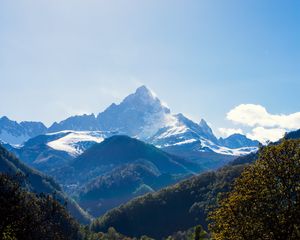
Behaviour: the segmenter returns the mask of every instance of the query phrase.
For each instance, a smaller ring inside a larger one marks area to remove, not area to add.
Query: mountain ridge
[[[55,194],[58,199],[63,202],[67,202],[67,207],[70,212],[77,219],[82,223],[89,223],[91,219],[89,215],[81,209],[77,203],[67,196],[65,194],[62,190],[58,183],[57,183],[50,177],[36,170],[29,167],[0,145],[0,172],[9,174],[13,176],[18,173],[22,173],[26,178],[26,185],[28,189],[32,192],[38,193],[51,194],[49,195]]]
[[[19,124],[10,120],[6,117],[0,118],[0,133],[8,129],[12,129],[12,136],[15,128],[20,130],[23,135],[19,135],[18,144],[38,135],[54,133],[62,131],[97,131],[112,132],[119,135],[127,135],[150,143],[162,148],[173,146],[173,147],[194,142],[199,142],[197,147],[199,151],[213,151],[220,154],[237,155],[246,154],[254,150],[254,148],[259,143],[248,138],[235,135],[225,139],[216,137],[212,130],[203,118],[198,124],[186,117],[182,113],[176,114],[172,114],[170,109],[162,103],[156,95],[145,86],[140,86],[134,93],[130,94],[126,97],[118,104],[113,103],[103,111],[97,114],[89,114],[71,116],[62,121],[53,123],[48,129],[41,123],[32,123],[22,122]],[[0,139],[9,143],[17,141],[1,134]],[[34,127],[30,125],[35,125],[34,131],[28,131]],[[6,127],[5,123],[9,124]]]

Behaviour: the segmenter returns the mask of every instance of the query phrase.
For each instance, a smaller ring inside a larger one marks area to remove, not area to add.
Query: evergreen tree
[[[51,196],[47,195],[36,195],[25,190],[21,185],[20,176],[13,177],[2,173],[0,175],[0,239],[14,240],[19,239],[25,240],[27,239],[60,240],[69,239],[71,240],[82,239],[82,236],[80,232],[79,224],[72,218],[61,204]]]

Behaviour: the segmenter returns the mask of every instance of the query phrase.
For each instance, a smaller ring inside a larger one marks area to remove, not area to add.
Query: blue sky
[[[217,132],[219,128],[234,128],[250,134],[254,127],[290,129],[286,125],[266,126],[260,123],[251,124],[226,118],[226,114],[241,104],[251,104],[263,106],[269,113],[288,116],[299,111],[300,69],[300,1],[252,0],[205,1],[195,0],[178,1],[156,0],[135,1],[57,0],[26,0],[20,1],[2,0],[0,4],[0,92],[2,100],[0,104],[0,114],[18,120],[41,120],[47,124],[65,118],[69,115],[102,111],[113,102],[118,102],[141,85],[146,85],[156,92],[159,97],[169,105],[173,112],[182,112],[197,121],[204,117]]]

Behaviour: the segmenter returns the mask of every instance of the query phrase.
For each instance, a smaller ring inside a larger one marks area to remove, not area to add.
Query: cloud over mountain
[[[257,139],[263,142],[268,140],[275,141],[282,137],[285,132],[293,130],[300,128],[300,112],[289,114],[272,114],[268,112],[266,108],[260,105],[252,104],[240,104],[228,112],[226,118],[231,121],[237,124],[240,124],[244,126],[253,128],[250,133],[247,134],[247,136],[253,139]],[[222,129],[223,133],[227,129]]]
[[[223,137],[229,137],[231,135],[236,133],[243,134],[243,130],[240,128],[218,128],[218,133]]]
[[[272,114],[267,111],[266,108],[260,105],[250,104],[241,104],[230,111],[227,115],[227,119],[232,121],[238,123],[252,127],[259,126],[270,128],[296,129],[300,128],[300,112],[293,113],[288,115],[280,114]]]
[[[257,127],[253,129],[252,129],[251,133],[246,134],[247,137],[251,139],[257,139],[262,142],[264,143],[268,141],[272,141],[273,142],[278,140],[284,136],[285,132],[287,132],[287,130],[286,129],[278,128],[271,128]]]

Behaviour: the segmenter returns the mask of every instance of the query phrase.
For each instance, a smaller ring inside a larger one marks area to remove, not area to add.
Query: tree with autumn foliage
[[[270,145],[262,149],[260,153],[259,158],[254,164],[247,167],[239,178],[236,180],[232,190],[220,201],[219,206],[214,212],[210,214],[211,223],[210,227],[213,239],[241,240],[244,239],[269,239],[287,240],[300,239],[300,140],[284,140],[277,145]]]

